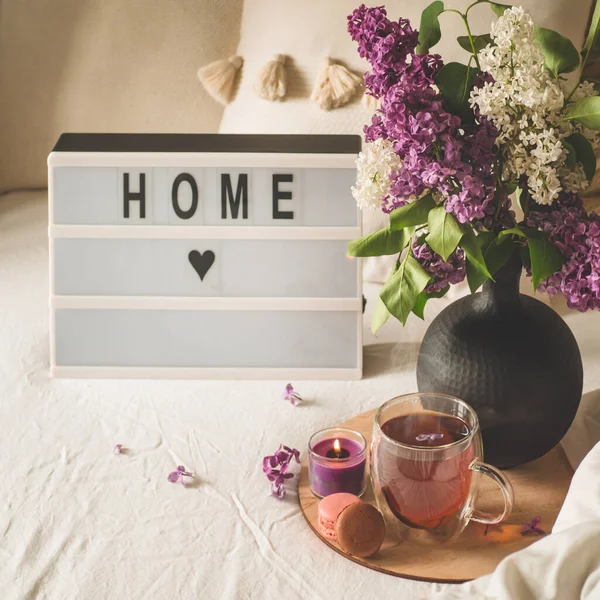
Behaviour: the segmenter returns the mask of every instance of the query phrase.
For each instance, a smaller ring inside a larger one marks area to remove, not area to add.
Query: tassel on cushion
[[[364,107],[374,111],[380,108],[381,104],[381,99],[373,96],[369,94],[365,93],[363,96],[361,103]]]
[[[259,72],[255,87],[256,92],[261,99],[272,101],[280,101],[285,97],[287,90],[287,76],[285,68],[286,56],[281,54],[276,54]]]
[[[200,68],[197,73],[199,79],[205,90],[216,100],[223,105],[230,103],[234,94],[237,76],[243,64],[243,59],[238,56],[232,56],[229,58],[216,61]]]
[[[331,58],[327,58],[323,69],[319,75],[316,82],[310,99],[317,104],[324,110],[330,110],[345,105],[354,95],[358,87],[362,81],[362,78],[356,75],[340,64],[335,64]]]

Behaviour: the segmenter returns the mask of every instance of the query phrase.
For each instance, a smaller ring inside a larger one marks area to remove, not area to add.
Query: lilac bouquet
[[[358,179],[352,193],[362,209],[379,209],[389,214],[389,227],[349,243],[348,253],[353,256],[399,255],[394,269],[381,291],[371,324],[375,332],[392,314],[404,324],[412,312],[422,317],[427,300],[443,296],[451,285],[466,280],[474,293],[518,252],[536,290],[564,294],[570,307],[581,311],[600,308],[600,216],[586,213],[578,193],[587,187],[597,168],[593,146],[600,126],[600,97],[592,84],[581,77],[592,48],[599,45],[600,5],[596,6],[589,32],[581,53],[561,34],[537,26],[522,8],[478,0],[461,13],[436,0],[423,11],[419,31],[414,30],[407,19],[389,20],[385,8],[360,6],[348,18],[348,31],[372,69],[363,76],[367,93],[378,99],[380,106],[365,129],[365,144],[358,160]],[[444,64],[442,57],[429,51],[441,38],[440,15],[462,19],[466,32],[456,42],[470,54],[467,64],[452,62]],[[472,34],[469,24],[469,12],[485,5],[498,16],[489,33]],[[578,71],[577,83],[569,88],[563,74]]]

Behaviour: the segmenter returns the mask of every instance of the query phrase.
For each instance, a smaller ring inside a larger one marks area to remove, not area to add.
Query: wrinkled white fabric
[[[158,600],[274,598],[311,599],[419,598],[446,588],[387,576],[360,567],[328,549],[308,528],[299,509],[293,480],[288,497],[282,503],[268,496],[269,485],[261,471],[261,459],[283,442],[305,451],[308,435],[320,428],[333,425],[378,406],[390,397],[416,390],[415,365],[419,341],[428,325],[414,318],[405,330],[390,321],[379,339],[365,335],[365,378],[358,382],[293,382],[306,401],[296,409],[280,399],[285,382],[236,382],[51,380],[48,376],[48,272],[46,194],[12,194],[0,200],[0,596],[4,600]],[[598,337],[600,315],[571,313],[566,316],[584,353],[587,390],[600,388]],[[197,475],[186,488],[166,482],[168,474],[181,464]],[[444,300],[429,305],[428,321],[449,301]],[[365,289],[371,307],[377,286]],[[114,444],[124,444],[124,455],[113,455]],[[593,537],[591,526],[582,535]]]

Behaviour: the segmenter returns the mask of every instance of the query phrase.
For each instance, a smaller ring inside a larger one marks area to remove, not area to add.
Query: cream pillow
[[[70,131],[117,132],[215,132],[222,116],[222,107],[213,101],[201,87],[196,77],[196,70],[201,65],[234,53],[239,40],[242,0],[186,0],[149,2],[141,0],[1,0],[0,40],[0,189],[46,185],[46,157],[60,133]]]
[[[302,0],[245,0],[238,53],[244,60],[238,94],[232,103],[226,107],[219,131],[226,133],[300,133],[359,134],[372,113],[360,104],[361,93],[349,105],[327,112],[323,111],[308,99],[325,57],[336,59],[361,75],[368,66],[358,55],[355,46],[346,31],[347,15],[360,4],[360,0]],[[557,30],[577,44],[583,41],[592,0],[522,0],[521,4],[529,10],[540,25]],[[288,95],[282,103],[271,102],[260,99],[253,89],[259,69],[276,53],[288,54]],[[468,54],[457,45],[456,37],[465,34],[463,24],[457,14],[442,14],[442,41],[433,49],[443,55],[445,61],[464,61]],[[414,28],[418,28],[422,10],[431,0],[393,0],[385,3],[390,18],[409,17]],[[369,281],[384,281],[394,259],[378,258],[364,260],[364,280]],[[494,16],[489,6],[484,5],[473,8],[469,15],[473,34],[488,32]],[[388,218],[378,211],[364,213],[364,233],[384,227]],[[463,9],[472,2],[466,0],[446,0],[447,7]]]

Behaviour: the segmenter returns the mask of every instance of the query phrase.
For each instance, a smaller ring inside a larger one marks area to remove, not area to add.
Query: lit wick
[[[351,455],[347,449],[342,449],[340,445],[339,439],[335,439],[333,446],[333,449],[329,450],[326,454],[327,458],[333,458],[342,459],[347,458]]]

